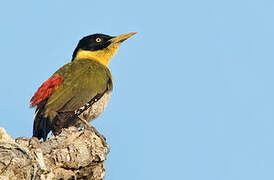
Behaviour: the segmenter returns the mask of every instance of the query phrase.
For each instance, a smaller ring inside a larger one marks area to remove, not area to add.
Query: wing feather
[[[109,89],[109,80],[112,80],[111,74],[107,67],[104,66],[95,61],[89,60],[80,60],[73,62],[75,63],[70,63],[66,65],[55,73],[56,74],[64,77],[63,83],[59,86],[49,99],[45,107],[46,110],[45,115],[48,116],[56,116],[56,112],[61,112],[74,111],[81,107],[93,98],[98,94],[103,94],[108,87]]]

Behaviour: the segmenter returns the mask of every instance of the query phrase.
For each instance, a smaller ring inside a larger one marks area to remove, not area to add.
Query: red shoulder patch
[[[32,98],[31,97],[30,104],[31,102],[30,107],[32,108],[34,107],[47,98],[51,95],[60,84],[62,84],[63,80],[63,78],[62,77],[58,75],[54,75],[54,76],[45,81],[41,86],[36,92]]]

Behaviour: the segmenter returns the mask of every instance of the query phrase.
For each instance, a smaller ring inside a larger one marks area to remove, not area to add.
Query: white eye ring
[[[102,41],[102,39],[100,38],[96,38],[96,42],[98,43]]]

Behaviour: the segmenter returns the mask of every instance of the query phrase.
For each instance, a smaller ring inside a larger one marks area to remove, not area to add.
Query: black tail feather
[[[42,137],[44,141],[45,141],[49,132],[50,132],[52,128],[51,123],[49,119],[44,117],[43,114],[44,114],[43,111],[45,105],[47,101],[48,100],[44,100],[44,101],[40,103],[37,107],[34,118],[33,131],[33,137],[37,137],[40,140]]]
[[[40,116],[40,114],[37,114],[34,120],[33,129],[33,136],[38,138],[39,139],[43,138],[44,142],[46,140],[47,136],[48,132],[49,133],[51,129],[51,124],[48,118],[43,118],[45,117]]]

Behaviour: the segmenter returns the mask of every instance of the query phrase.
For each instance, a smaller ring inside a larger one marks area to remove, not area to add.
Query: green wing
[[[108,68],[95,61],[85,59],[81,59],[67,64],[58,70],[54,75],[57,74],[63,77],[63,83],[59,86],[48,100],[45,106],[45,115],[50,117],[51,120],[56,116],[57,112],[61,112],[74,111],[81,107],[97,95],[102,94],[107,90],[112,90],[112,77],[110,72]]]

